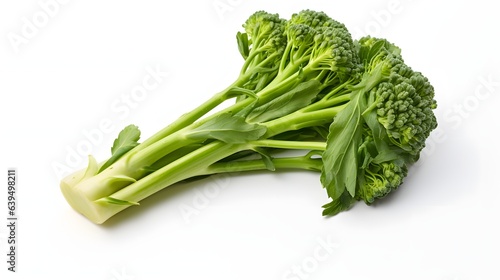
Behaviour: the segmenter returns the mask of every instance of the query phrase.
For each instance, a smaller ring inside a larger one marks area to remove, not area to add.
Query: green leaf
[[[310,80],[299,84],[294,88],[269,102],[257,107],[247,116],[247,120],[252,123],[259,122],[264,122],[288,115],[312,103],[312,102],[320,91],[321,82],[314,80]]]
[[[135,202],[123,200],[117,199],[109,196],[107,197],[101,198],[95,201],[97,203],[104,203],[117,205],[128,206],[137,205],[141,205],[137,202]]]
[[[315,131],[316,131],[319,136],[325,139],[327,139],[329,133],[329,129],[328,126],[323,126],[324,125],[320,126],[316,126],[311,128]]]
[[[99,170],[99,173],[111,165],[115,162],[121,157],[129,151],[138,145],[139,145],[138,141],[140,137],[140,131],[137,126],[133,125],[129,125],[123,129],[115,140],[111,149],[112,155],[104,164]]]
[[[385,40],[380,40],[373,44],[368,52],[368,58],[367,56],[368,61],[369,61],[375,57],[381,50],[385,45]]]
[[[117,153],[124,148],[133,145],[138,145],[138,141],[140,138],[140,131],[137,126],[133,125],[130,125],[126,127],[119,133],[117,140],[116,138],[113,144],[113,147],[111,148],[112,154],[116,154]]]
[[[355,199],[354,198],[350,196],[348,192],[344,192],[338,199],[334,199],[334,200],[327,204],[323,205],[324,210],[323,211],[323,216],[332,216],[337,214],[343,211],[345,211],[351,208],[355,201]]]
[[[373,57],[377,55],[384,46],[386,41],[382,40],[378,40],[372,45],[360,45],[359,55],[361,59],[361,60],[366,66],[373,58]]]
[[[258,104],[258,98],[257,98],[250,104],[241,110],[236,113],[235,116],[244,118],[245,120],[247,117]]]
[[[244,95],[246,97],[250,97],[256,99],[257,99],[257,95],[251,90],[239,87],[232,87],[226,94],[227,98],[237,97],[238,96]]]
[[[244,117],[240,116],[232,115],[229,113],[223,113],[209,120],[186,134],[186,137],[193,139],[197,139],[201,140],[208,139],[216,139],[226,143],[236,144],[258,139],[265,134],[267,130],[266,127],[258,124],[250,124],[245,121]]]
[[[249,52],[248,35],[245,33],[238,32],[236,38],[237,38],[238,48],[239,51],[243,58],[246,59],[248,58]]]
[[[91,155],[90,156],[89,154],[88,159],[89,160],[87,168],[83,177],[82,180],[89,178],[97,174],[98,172],[99,167],[97,162],[95,158]]]
[[[373,163],[379,163],[394,160],[401,157],[402,149],[396,146],[391,144],[385,128],[378,122],[377,117],[375,110],[363,115],[363,117],[366,123],[372,132],[373,137],[377,152],[376,155],[373,155]]]
[[[254,147],[253,150],[260,154],[263,162],[264,162],[266,169],[270,171],[276,171],[276,168],[269,153],[264,149],[260,147]]]
[[[326,189],[328,194],[333,200],[337,199],[347,190],[352,197],[354,197],[357,182],[358,162],[358,149],[361,144],[361,129],[362,122],[361,111],[359,107],[358,100],[353,99],[336,117],[330,127],[327,142],[327,147],[323,155],[323,168],[321,174],[321,182]],[[359,91],[356,99],[359,99]]]
[[[107,183],[105,184],[113,184],[117,182],[126,182],[133,183],[137,181],[137,180],[131,177],[123,175],[117,175],[109,177],[108,177],[103,180]]]

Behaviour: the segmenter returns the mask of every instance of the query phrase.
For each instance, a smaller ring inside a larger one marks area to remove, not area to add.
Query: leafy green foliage
[[[361,123],[362,121],[360,107],[357,102],[351,102],[347,107],[338,114],[330,127],[330,131],[327,142],[327,148],[323,155],[323,169],[321,175],[321,182],[326,189],[329,196],[334,200],[338,199],[346,189],[354,197],[357,182],[358,172],[357,151],[360,144]]]
[[[333,200],[327,204],[326,203],[323,207],[324,209],[322,214],[325,216],[332,216],[344,211],[350,209],[355,201],[355,199],[347,192],[343,192],[339,198]]]
[[[108,196],[108,197],[101,198],[96,201],[96,203],[106,204],[105,203],[116,205],[125,206],[137,205],[141,205],[139,203],[130,201],[122,200]]]
[[[112,155],[101,167],[98,172],[100,172],[108,167],[118,160],[118,159],[138,145],[139,145],[138,141],[140,138],[140,131],[137,126],[133,125],[129,125],[123,129],[115,140],[111,149]]]
[[[193,129],[193,130],[186,134],[186,137],[193,139],[216,139],[226,143],[230,143],[235,144],[240,143],[244,143],[251,140],[256,140],[266,133],[266,127],[256,124],[247,123],[243,117],[239,116],[235,116],[228,113],[224,113],[212,119]]]
[[[240,53],[244,59],[247,59],[249,54],[249,42],[248,35],[245,33],[238,32],[236,38],[237,38],[238,48],[238,49]]]

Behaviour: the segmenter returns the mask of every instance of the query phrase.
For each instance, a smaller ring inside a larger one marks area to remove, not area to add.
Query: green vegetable
[[[139,144],[140,132],[136,126],[127,126],[114,142],[111,157],[100,165],[90,156],[88,169],[75,172],[62,180],[61,189],[70,205],[95,223],[102,223],[112,216],[160,190],[180,181],[218,173],[262,170],[301,169],[319,172],[322,183],[332,201],[324,206],[323,215],[334,215],[351,207],[355,201],[362,200],[369,205],[401,185],[410,165],[417,160],[428,136],[437,125],[433,110],[436,106],[433,87],[421,73],[414,71],[403,62],[400,49],[385,39],[366,37],[354,42],[345,26],[321,12],[303,10],[285,21],[275,14],[259,11],[250,16],[243,26],[245,31],[236,35],[238,49],[244,60],[239,76],[234,83],[173,123]],[[207,116],[219,104],[232,97],[236,101],[233,105]],[[284,156],[283,150],[303,150],[305,155],[292,157]]]

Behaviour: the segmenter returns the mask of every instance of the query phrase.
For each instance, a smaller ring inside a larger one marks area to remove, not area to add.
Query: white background
[[[0,279],[101,279],[106,280],[187,279],[403,279],[450,280],[499,279],[499,183],[498,112],[500,96],[499,16],[493,1],[409,1],[399,0],[357,1],[264,1],[224,0],[185,1],[60,1],[44,10],[43,5],[51,0],[35,1],[1,1],[0,8],[0,78],[1,107],[0,168],[4,178],[8,167],[17,167],[19,176],[18,205],[18,273],[7,272],[7,226],[0,226]],[[59,191],[59,175],[53,168],[62,166],[74,170],[84,167],[87,161],[78,151],[87,147],[99,161],[107,158],[113,140],[122,127],[130,123],[138,125],[146,138],[236,79],[242,61],[236,47],[235,34],[249,15],[258,10],[280,13],[285,18],[305,8],[324,11],[332,17],[346,24],[356,38],[366,34],[385,37],[402,48],[405,61],[415,69],[424,72],[435,86],[438,109],[439,127],[432,136],[419,164],[413,167],[403,186],[384,201],[371,207],[359,203],[351,210],[331,218],[321,217],[321,205],[328,201],[317,174],[307,172],[243,175],[210,179],[192,184],[179,184],[143,201],[142,205],[119,214],[104,225],[94,225],[71,209]],[[158,78],[157,87],[138,98],[133,92],[154,69],[169,74]],[[7,217],[6,183],[0,183],[0,217]],[[180,209],[195,209],[186,215]],[[86,135],[93,135],[91,144]]]

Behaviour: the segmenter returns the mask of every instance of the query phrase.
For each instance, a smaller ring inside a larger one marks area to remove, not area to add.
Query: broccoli
[[[90,155],[87,168],[70,175],[61,181],[61,190],[71,206],[95,223],[100,223],[158,191],[178,182],[218,173],[258,170],[302,169],[320,172],[320,180],[332,201],[324,206],[323,215],[334,215],[351,207],[355,201],[362,200],[368,205],[385,196],[401,185],[410,165],[417,160],[428,136],[438,124],[432,110],[436,107],[433,88],[425,77],[405,64],[399,48],[385,39],[366,37],[354,41],[345,25],[330,18],[323,12],[304,10],[285,20],[275,14],[259,11],[251,15],[243,25],[245,33],[237,32],[238,49],[244,60],[242,68],[236,81],[201,105],[139,144],[140,132],[136,126],[131,125],[122,130],[113,144],[111,157],[100,164]],[[235,103],[208,116],[219,104],[234,97]],[[282,152],[291,149],[306,151],[303,156],[284,157]]]

